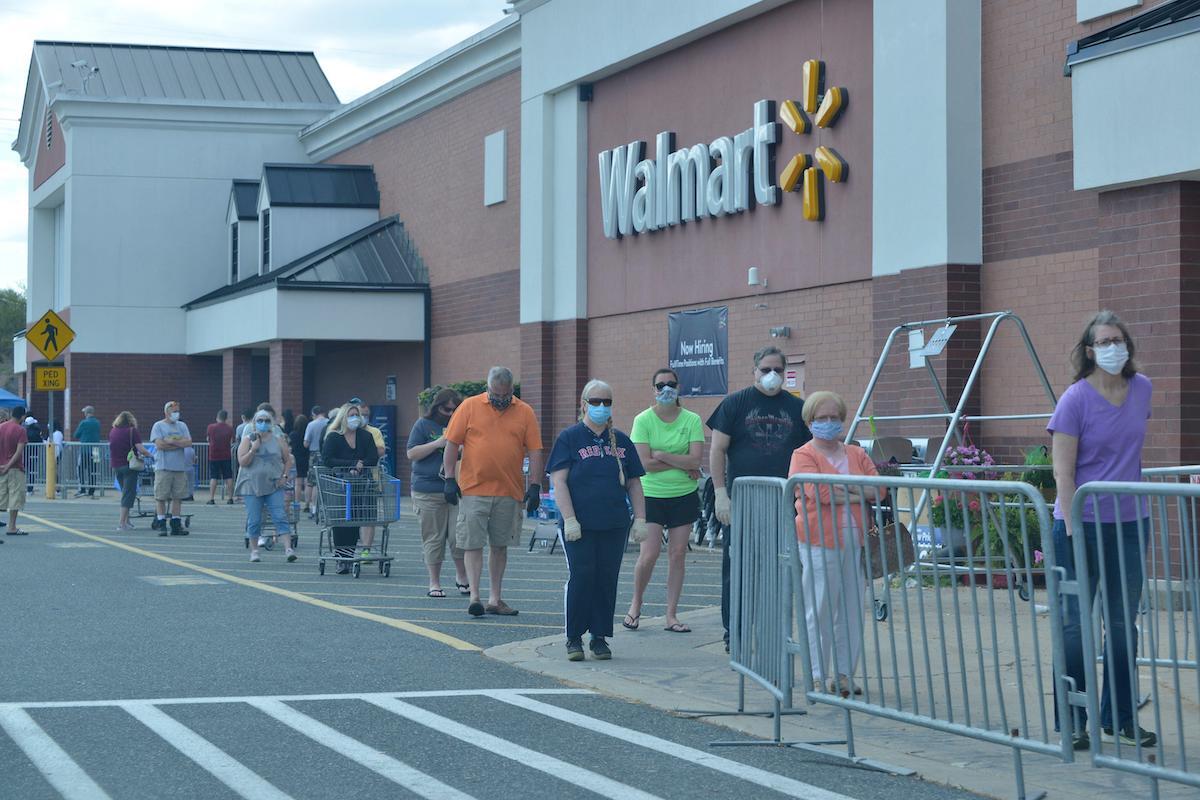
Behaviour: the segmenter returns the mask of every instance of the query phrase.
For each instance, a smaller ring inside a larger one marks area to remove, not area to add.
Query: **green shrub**
[[[447,388],[455,390],[464,398],[476,395],[486,391],[486,381],[467,380],[452,383],[445,386],[441,385],[436,385],[422,390],[417,397],[422,414],[427,413],[434,397],[440,389]],[[520,382],[515,382],[513,387],[513,391],[516,398],[521,396]]]

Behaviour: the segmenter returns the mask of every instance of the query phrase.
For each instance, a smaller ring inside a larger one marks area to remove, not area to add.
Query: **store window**
[[[261,214],[262,238],[262,256],[261,273],[264,274],[270,271],[270,209],[264,209]]]
[[[231,243],[230,260],[230,283],[236,283],[238,279],[239,264],[238,266],[239,238],[238,222],[230,225],[231,231],[230,239]]]

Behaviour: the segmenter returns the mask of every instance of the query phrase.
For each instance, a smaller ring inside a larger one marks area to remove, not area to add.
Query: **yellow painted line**
[[[26,513],[25,516],[56,529],[119,549],[246,587],[273,594],[313,606],[384,625],[433,640],[461,651],[481,652],[483,648],[453,636],[402,620],[389,617],[319,599],[261,582],[240,577],[224,572],[166,556],[131,545],[86,532]]]

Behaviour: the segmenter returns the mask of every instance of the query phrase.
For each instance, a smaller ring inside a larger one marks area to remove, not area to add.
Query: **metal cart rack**
[[[361,470],[343,467],[319,467],[315,469],[318,489],[318,518],[320,527],[318,572],[325,574],[326,562],[349,563],[354,578],[360,577],[362,565],[375,562],[382,577],[390,577],[392,557],[388,555],[389,524],[400,520],[401,498],[401,481],[376,467],[368,467]],[[377,533],[378,553],[367,557],[338,555],[334,546],[333,528],[360,528],[372,526],[382,527]]]
[[[969,398],[978,385],[983,363],[1001,326],[1008,321],[1016,327],[1031,361],[1037,378],[1047,397],[1050,411],[1021,414],[999,414],[969,417],[970,422],[1002,422],[1049,419],[1057,402],[1056,396],[1022,320],[1010,310],[980,314],[902,323],[893,329],[887,339],[852,422],[847,429],[845,442],[852,443],[860,425],[870,420],[871,424],[907,421],[945,422],[946,428],[935,453],[928,463],[900,465],[902,471],[918,471],[934,476],[945,468],[944,461],[952,441],[963,444],[963,429],[968,420],[965,410]],[[867,413],[881,373],[902,333],[906,341],[911,368],[925,368],[941,409],[929,413],[880,416]],[[939,355],[959,324],[969,322],[990,322],[960,396],[953,407],[930,360]],[[920,561],[921,569],[949,575],[973,575],[986,569],[979,558],[954,557]],[[913,509],[906,509],[915,525],[931,501],[928,491],[922,491]],[[1015,569],[1020,595],[1026,600],[1029,596],[1028,588],[1024,584],[1024,570]],[[887,603],[877,601],[876,618],[882,620],[888,616]],[[994,465],[988,469],[999,471],[1007,469],[1028,470],[1024,465]],[[925,344],[924,329],[934,326],[939,328]],[[1012,566],[1012,554],[1005,554],[1006,565]],[[984,513],[994,515],[997,509],[985,508]],[[937,438],[931,436],[929,441],[930,447]],[[1000,524],[992,517],[992,525]]]

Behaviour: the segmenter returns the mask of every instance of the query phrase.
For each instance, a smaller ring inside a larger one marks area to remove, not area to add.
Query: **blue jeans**
[[[244,502],[247,514],[247,535],[250,540],[252,548],[256,548],[258,539],[263,527],[263,511],[264,505],[269,513],[279,535],[290,535],[290,528],[285,512],[285,493],[283,489],[279,489],[274,492],[265,496],[244,495]]]
[[[1116,523],[1083,522],[1083,529],[1075,534],[1084,536],[1088,575],[1086,593],[1088,614],[1081,616],[1079,600],[1074,596],[1065,596],[1062,607],[1066,675],[1074,679],[1077,691],[1087,691],[1081,625],[1093,622],[1091,613],[1097,589],[1103,579],[1105,601],[1103,610],[1104,632],[1102,649],[1096,653],[1104,655],[1104,670],[1100,725],[1105,728],[1112,728],[1114,696],[1118,729],[1130,728],[1135,724],[1137,707],[1136,664],[1138,632],[1135,625],[1143,587],[1144,568],[1138,521],[1122,522],[1120,533]],[[1055,553],[1068,581],[1077,579],[1075,554],[1072,538],[1067,536],[1065,522],[1057,519],[1053,529]],[[1074,708],[1076,732],[1086,731],[1086,709]],[[1149,532],[1149,519],[1141,521],[1141,530]],[[1105,572],[1101,576],[1101,562]]]

